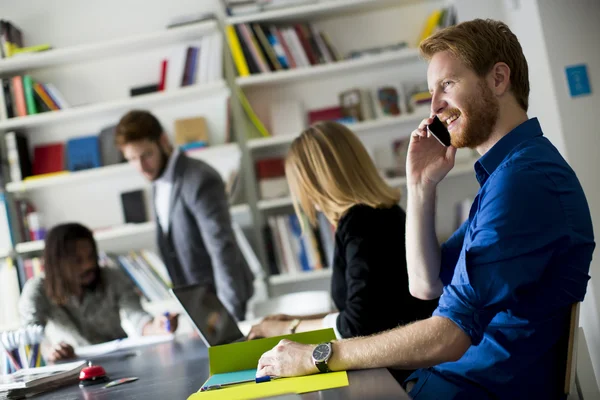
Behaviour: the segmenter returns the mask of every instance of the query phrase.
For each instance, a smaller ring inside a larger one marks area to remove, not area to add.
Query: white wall
[[[566,152],[570,163],[576,172],[584,188],[591,209],[596,243],[600,243],[600,180],[598,176],[600,161],[598,154],[600,147],[600,133],[596,121],[600,108],[600,46],[598,42],[600,35],[600,27],[598,23],[600,16],[600,2],[596,0],[580,0],[567,2],[560,0],[536,0],[547,48],[549,66],[559,112]],[[600,245],[597,245],[590,273],[591,277],[586,298],[581,309],[580,323],[585,332],[597,382],[600,381]],[[570,98],[565,72],[565,66],[586,63],[593,94],[583,97]]]

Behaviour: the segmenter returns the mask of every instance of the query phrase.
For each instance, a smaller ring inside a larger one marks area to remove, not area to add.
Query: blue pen
[[[171,326],[169,318],[170,314],[169,312],[165,312],[163,315],[167,318],[166,325],[166,330],[169,332],[171,332]]]

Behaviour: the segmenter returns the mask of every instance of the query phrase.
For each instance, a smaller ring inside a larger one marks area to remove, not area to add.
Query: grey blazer
[[[187,157],[184,153],[177,155],[171,180],[172,184],[169,207],[169,232],[163,232],[159,223],[156,219],[158,245],[162,256],[175,286],[203,283],[216,289],[217,294],[227,309],[239,320],[244,320],[247,300],[253,295],[253,275],[237,245],[232,227],[228,201],[224,183],[218,172],[205,162]]]

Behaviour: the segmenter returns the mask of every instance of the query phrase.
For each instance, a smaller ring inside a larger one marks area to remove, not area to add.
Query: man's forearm
[[[470,338],[455,324],[449,319],[436,316],[385,332],[377,335],[334,342],[333,355],[328,364],[333,371],[384,367],[395,367],[405,369],[427,368],[445,362],[455,361],[461,358],[471,344]]]
[[[423,299],[435,299],[442,293],[443,286],[439,276],[441,259],[440,248],[436,235],[435,226],[436,186],[424,187],[409,186],[408,191],[406,235],[406,252],[410,291],[413,296]]]

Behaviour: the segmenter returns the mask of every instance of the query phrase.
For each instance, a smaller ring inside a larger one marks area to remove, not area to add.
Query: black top
[[[424,301],[413,297],[409,291],[405,249],[405,213],[399,206],[377,209],[364,205],[356,205],[349,209],[339,222],[336,232],[331,288],[332,299],[340,313],[337,319],[337,329],[344,338],[368,335],[386,330],[418,320],[430,317],[437,304],[437,300]]]

